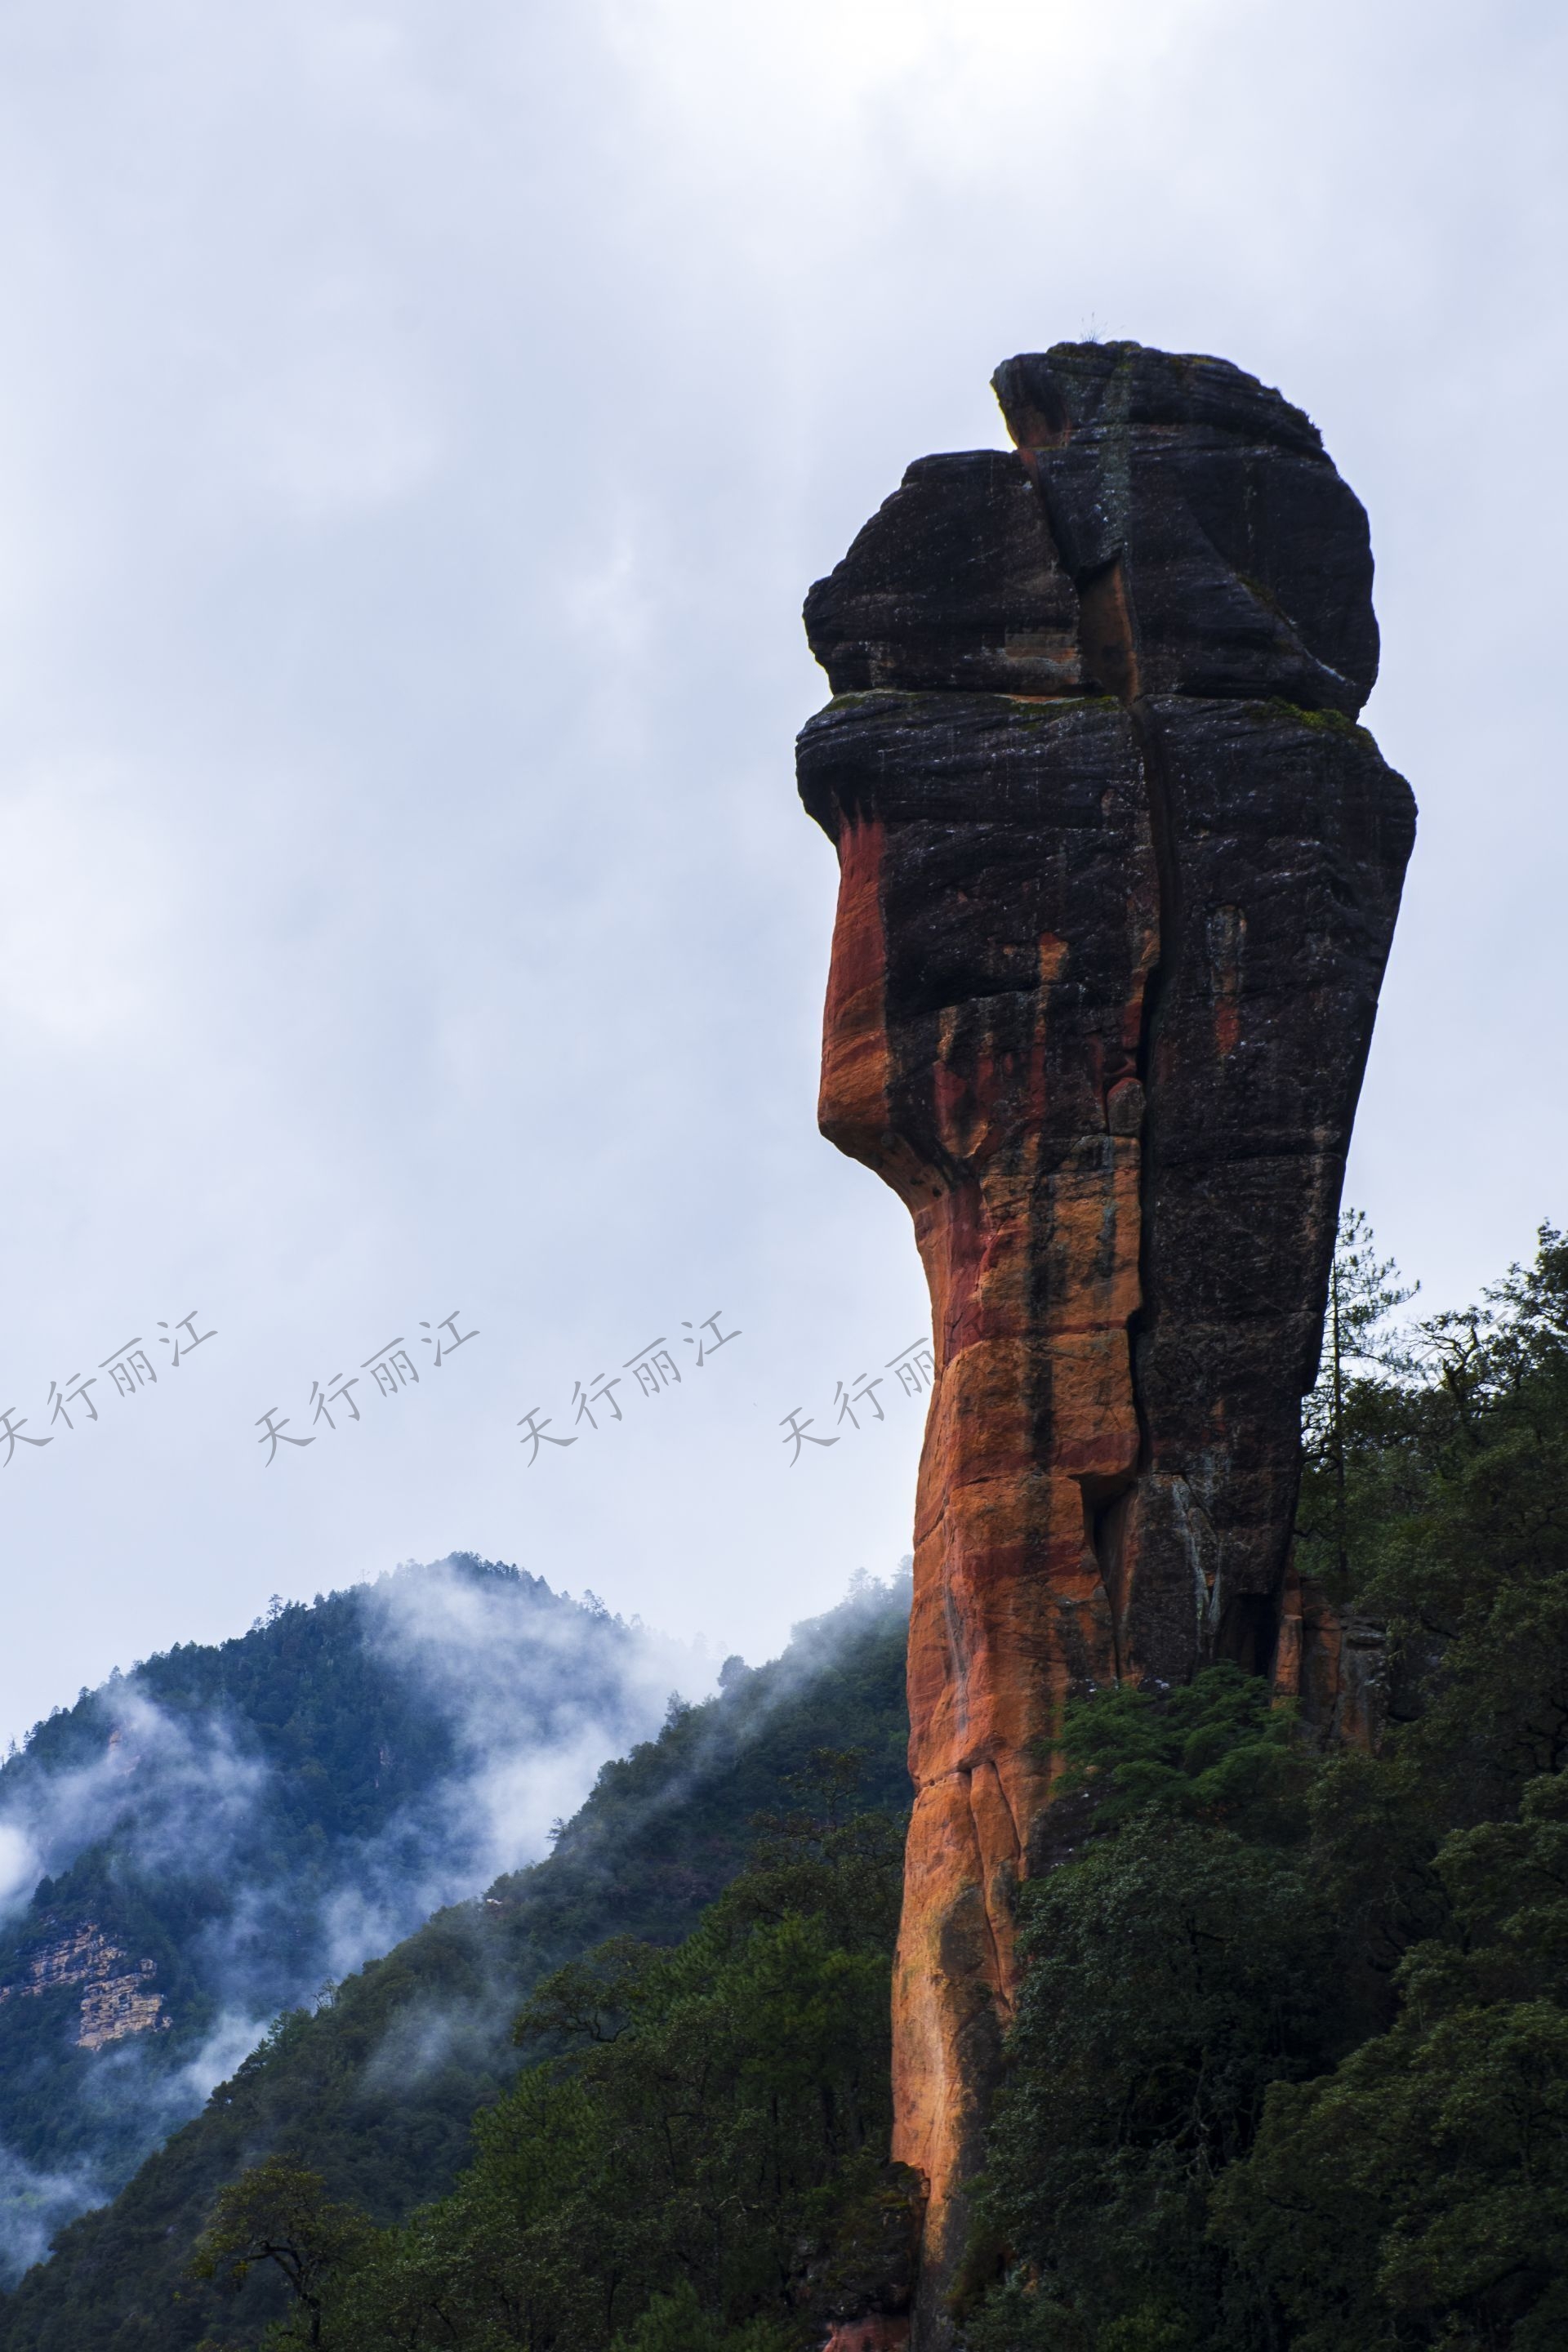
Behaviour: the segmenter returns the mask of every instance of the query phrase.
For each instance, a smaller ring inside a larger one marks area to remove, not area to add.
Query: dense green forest
[[[1079,1860],[1025,1891],[1031,1963],[1011,2049],[963,2300],[972,2352],[1395,2352],[1395,2347],[1556,2352],[1568,2339],[1568,1242],[1547,1227],[1533,1266],[1516,1269],[1475,1308],[1390,1332],[1400,1289],[1353,1216],[1343,1226],[1325,1371],[1310,1406],[1298,1556],[1338,1603],[1386,1630],[1385,1728],[1376,1752],[1319,1753],[1232,1670],[1215,1668],[1161,1708],[1134,1692],[1109,1693],[1072,1711],[1065,1741],[1070,1773],[1098,1804],[1100,1832]]]
[[[471,2118],[501,2093],[523,2058],[509,2032],[519,2002],[552,1971],[616,1933],[663,1947],[679,1942],[744,1866],[756,1817],[798,1811],[794,1787],[819,1748],[853,1748],[858,1801],[890,1820],[905,1808],[904,1593],[869,1585],[826,1619],[801,1627],[782,1658],[752,1673],[733,1661],[713,1702],[673,1708],[659,1736],[603,1769],[592,1795],[542,1863],[496,1882],[483,1899],[449,1907],[389,1954],[345,1979],[319,2007],[283,2013],[262,2045],[109,2205],[65,2229],[56,2255],[0,2303],[0,2344],[9,2352],[86,2352],[135,2347],[179,2352],[221,2324],[225,2342],[253,2343],[275,2305],[262,2275],[237,2300],[183,2273],[219,2189],[274,2149],[320,2172],[331,2197],[387,2222],[448,2189],[471,2152]]]
[[[1336,1748],[1236,1666],[1211,1666],[1184,1691],[1087,1691],[1068,1705],[1058,1744],[1076,1833],[1063,1861],[1021,1893],[1026,1964],[954,2312],[967,2352],[1547,2352],[1568,2341],[1568,1248],[1555,1230],[1472,1311],[1397,1322],[1402,1288],[1353,1216],[1342,1230],[1322,1379],[1309,1403],[1297,1565],[1379,1656],[1376,1745]],[[913,2184],[887,2164],[887,1988],[897,1883],[898,1631],[885,1609],[830,1654],[858,1682],[793,1716],[747,1680],[616,1769],[556,1853],[504,1898],[531,1921],[529,1886],[568,1885],[636,1774],[645,1779],[556,1934],[525,1926],[492,1971],[515,2016],[511,2074],[497,2067],[466,2147],[455,2128],[424,2186],[398,2136],[416,2069],[384,2095],[363,2034],[353,2097],[322,2102],[323,2059],[379,1971],[319,2017],[291,2020],[184,2140],[210,2153],[191,2171],[178,2138],[108,2214],[80,2222],[14,2301],[6,2347],[180,2345],[268,2342],[342,2352],[805,2352],[908,2261]],[[678,1902],[615,1882],[634,1822],[679,1843],[691,1801],[725,1825],[722,1864]],[[767,1780],[690,1772],[683,1748],[752,1707],[759,1738],[795,1727]],[[274,2091],[237,2129],[247,2076]]]
[[[0,1943],[0,2144],[12,2162],[0,2185],[0,2254],[26,2241],[34,2180],[82,2184],[77,2204],[111,2193],[205,2093],[191,2083],[215,2037],[237,2056],[277,2011],[315,1992],[331,1969],[350,1902],[384,1948],[427,1915],[442,1893],[477,1887],[496,1865],[475,1837],[468,1784],[488,1759],[472,1752],[491,1724],[432,1664],[463,1667],[475,1643],[508,1668],[508,1748],[548,1748],[585,1719],[604,1726],[602,1753],[656,1721],[662,1701],[642,1633],[516,1569],[460,1555],[428,1568],[407,1566],[366,1586],[272,1610],[246,1634],[217,1645],[177,1644],[42,1721],[0,1769],[0,1821],[41,1854],[44,1874]],[[32,1958],[90,1923],[138,1969],[162,2002],[159,2028],[96,2050],[79,2046],[80,1978],[25,1997]]]

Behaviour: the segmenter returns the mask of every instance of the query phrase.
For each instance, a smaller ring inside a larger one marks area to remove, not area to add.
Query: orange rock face
[[[878,1171],[910,1209],[931,1292],[936,1370],[919,1481],[909,1667],[914,1804],[895,1983],[895,2156],[924,2175],[930,2195],[913,2343],[922,2352],[951,2340],[944,2303],[967,2225],[965,2201],[1016,1987],[1015,1895],[1040,1855],[1064,1696],[1124,1676],[1172,1683],[1218,1654],[1288,1681],[1340,1673],[1285,1580],[1301,1396],[1314,1371],[1344,1152],[1414,822],[1408,790],[1339,712],[1371,683],[1364,520],[1299,414],[1224,364],[1098,345],[1009,363],[1022,452],[923,460],[807,604],[808,626],[837,694],[800,739],[802,797],[837,845],[841,887],[825,1021],[821,1127],[835,1144]],[[1235,533],[1273,525],[1280,545],[1233,549],[1236,595],[1220,594],[1229,498]]]

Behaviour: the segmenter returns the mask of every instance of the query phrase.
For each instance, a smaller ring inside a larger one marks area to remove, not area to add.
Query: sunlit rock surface
[[[909,1670],[915,1802],[895,1991],[896,2153],[930,2185],[915,2352],[941,2347],[986,2100],[1015,1986],[1014,1894],[1041,1851],[1051,1736],[1064,1695],[1116,1676],[1178,1682],[1215,1656],[1268,1674],[1349,1724],[1371,1705],[1344,1628],[1286,1581],[1302,1396],[1315,1371],[1345,1153],[1415,824],[1411,793],[1354,720],[1377,669],[1366,518],[1301,412],[1226,362],[1115,344],[1068,345],[1006,362],[994,382],[1017,450],[922,458],[806,603],[807,633],[836,695],[799,739],[801,796],[837,847],[841,881],[825,1024],[821,1127],[833,1142],[881,1174],[910,1208],[931,1295],[937,1370],[920,1475]]]

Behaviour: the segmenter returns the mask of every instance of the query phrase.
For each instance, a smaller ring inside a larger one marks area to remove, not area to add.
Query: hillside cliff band
[[[132,2034],[168,2030],[173,2022],[164,2009],[163,1995],[153,1987],[157,1964],[150,1957],[126,1968],[127,1956],[94,1921],[84,1921],[34,1948],[27,1956],[26,1975],[0,1987],[0,2004],[11,1999],[41,1998],[61,1987],[85,1986],[79,2003],[80,2021],[75,2039],[78,2047],[94,2051]]]

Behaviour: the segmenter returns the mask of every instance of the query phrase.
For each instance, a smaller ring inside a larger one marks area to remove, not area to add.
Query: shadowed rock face
[[[1115,345],[1068,346],[1008,362],[994,382],[1018,449],[921,459],[805,604],[808,634],[836,695],[799,739],[801,795],[837,847],[842,877],[825,1025],[821,1126],[835,1143],[880,1173],[910,1207],[931,1294],[937,1371],[920,1476],[910,1663],[914,1810],[895,1993],[896,2156],[925,2174],[931,2195],[914,2344],[938,2347],[989,2088],[1014,1990],[1013,1900],[1046,1835],[1050,1740],[1064,1695],[1117,1675],[1173,1683],[1223,1655],[1308,1693],[1338,1692],[1339,1659],[1309,1656],[1317,1619],[1286,1579],[1302,1393],[1314,1376],[1346,1147],[1415,824],[1411,793],[1353,720],[1376,673],[1366,519],[1301,413],[1226,363]]]

